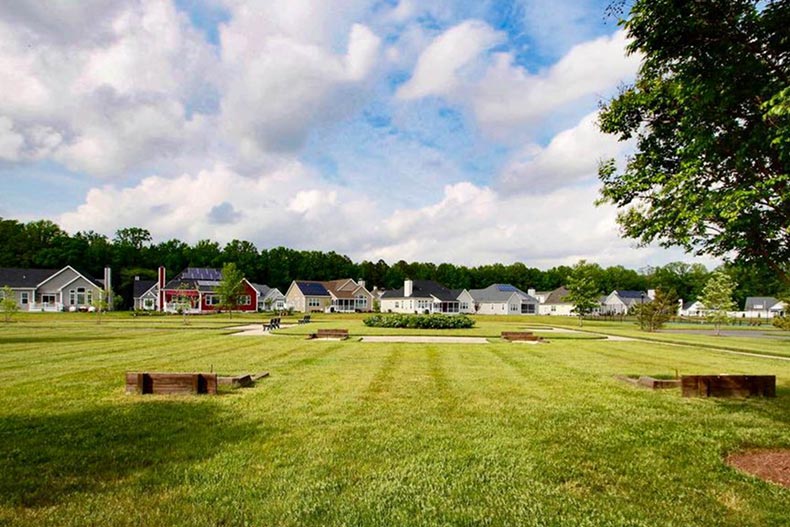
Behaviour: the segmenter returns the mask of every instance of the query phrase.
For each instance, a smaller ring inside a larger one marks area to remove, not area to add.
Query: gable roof
[[[521,297],[522,302],[526,301],[533,303],[538,303],[538,300],[512,285],[508,284],[493,284],[488,287],[483,289],[473,289],[469,291],[476,302],[495,303],[503,303],[508,301],[514,293]]]
[[[457,301],[458,294],[454,294],[452,290],[432,280],[413,280],[412,294],[410,298],[427,298],[434,297],[445,302]],[[382,298],[406,298],[404,295],[404,287],[382,293]]]
[[[264,284],[261,284],[251,283],[252,287],[262,296],[263,296],[267,295],[272,288]]]
[[[139,298],[141,297],[157,284],[157,280],[135,280],[133,287],[133,298]]]
[[[570,293],[564,286],[562,286],[550,292],[544,303],[545,304],[567,304],[570,303],[565,301],[565,297]]]
[[[769,310],[774,306],[779,303],[779,300],[774,297],[767,296],[765,297],[747,297],[745,303],[745,311],[765,311]]]
[[[692,308],[695,304],[700,304],[701,307],[704,308],[704,304],[699,300],[696,300],[692,301],[688,301],[684,303],[683,302],[682,309],[687,311],[688,310]]]
[[[36,288],[36,286],[61,270],[56,269],[38,269],[16,268],[0,268],[0,287],[8,286],[14,288]]]

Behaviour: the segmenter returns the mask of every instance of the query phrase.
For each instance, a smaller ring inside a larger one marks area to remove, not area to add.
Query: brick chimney
[[[158,269],[158,278],[157,282],[158,290],[159,304],[158,308],[160,312],[164,312],[164,289],[166,282],[166,270],[164,266],[160,266]]]

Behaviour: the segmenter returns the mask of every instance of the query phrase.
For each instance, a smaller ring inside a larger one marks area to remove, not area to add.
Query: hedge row
[[[470,328],[474,326],[475,321],[465,315],[455,315],[433,314],[429,315],[417,314],[377,314],[364,319],[364,325],[371,327],[398,328],[429,329],[455,329]]]

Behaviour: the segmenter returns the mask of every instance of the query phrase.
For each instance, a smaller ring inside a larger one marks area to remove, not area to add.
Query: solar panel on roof
[[[517,289],[513,286],[508,284],[501,284],[503,285],[498,285],[498,290],[502,292],[515,292],[516,290]]]
[[[319,283],[303,283],[299,283],[299,286],[303,293],[303,294],[313,296],[325,296],[329,294],[323,285]]]
[[[222,278],[220,270],[208,268],[187,268],[182,272],[181,277],[182,279],[199,280],[207,280],[220,281]]]

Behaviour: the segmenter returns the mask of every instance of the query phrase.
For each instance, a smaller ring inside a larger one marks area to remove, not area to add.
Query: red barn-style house
[[[209,268],[187,268],[170,281],[166,281],[166,271],[164,267],[160,267],[158,271],[159,299],[159,310],[163,312],[182,312],[186,309],[188,313],[209,313],[221,310],[221,298],[216,292],[222,277],[221,270]],[[243,281],[244,291],[235,310],[240,311],[256,311],[258,304],[258,292],[246,278]]]

